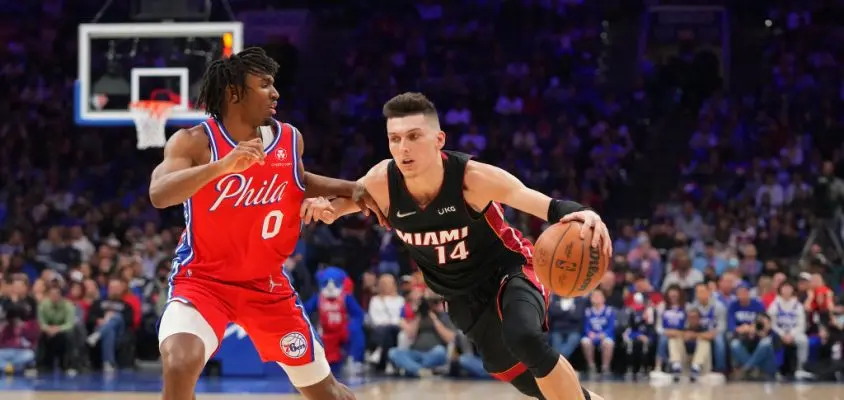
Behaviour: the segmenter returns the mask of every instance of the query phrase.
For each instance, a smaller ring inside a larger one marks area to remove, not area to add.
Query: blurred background
[[[551,299],[549,341],[587,375],[612,380],[648,379],[648,371],[672,372],[683,351],[667,345],[678,331],[698,329],[686,324],[670,327],[670,310],[682,310],[685,322],[694,308],[717,303],[710,369],[736,380],[842,380],[844,260],[842,246],[844,191],[844,56],[843,5],[832,0],[659,0],[389,0],[299,1],[171,1],[185,8],[175,21],[243,21],[244,45],[262,45],[283,66],[275,82],[282,96],[278,118],[296,125],[306,137],[305,166],[312,172],[354,180],[388,154],[381,105],[395,93],[420,90],[435,102],[450,147],[508,170],[535,189],[594,207],[612,230],[614,258],[598,294],[586,299]],[[0,103],[0,368],[13,375],[155,369],[157,357],[156,321],[164,305],[170,262],[184,223],[182,209],[154,210],[147,197],[149,174],[161,158],[161,149],[136,150],[135,127],[76,124],[79,23],[161,21],[160,2],[76,0],[0,1],[0,84],[5,90]],[[315,275],[327,266],[339,266],[349,275],[346,290],[364,312],[350,317],[365,331],[366,353],[358,354],[343,345],[334,366],[347,375],[427,375],[486,377],[466,340],[413,342],[403,330],[421,307],[440,307],[395,237],[367,218],[354,214],[333,225],[308,225],[286,269],[319,326],[322,283]],[[129,81],[113,69],[183,63],[199,70],[222,49],[201,50],[177,41],[132,52],[100,46],[89,54],[96,75],[87,78],[125,107]],[[211,375],[268,375],[267,369],[243,354],[218,355],[205,371]],[[543,222],[507,208],[507,219],[533,239],[544,229]],[[594,326],[585,310],[613,307],[613,326]],[[777,318],[778,307],[795,297],[800,306],[792,324]],[[410,355],[447,349],[437,365],[416,365]],[[102,331],[102,319],[122,312],[127,326]],[[604,335],[600,348],[580,343],[597,332]],[[226,340],[249,339],[235,327],[227,331]],[[747,322],[742,312],[758,310]],[[748,336],[743,323],[757,327]]]

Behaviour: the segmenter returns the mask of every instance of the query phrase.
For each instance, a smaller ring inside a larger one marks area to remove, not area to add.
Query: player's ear
[[[446,133],[443,131],[439,131],[437,134],[437,148],[438,150],[442,150],[444,148],[446,139]]]
[[[230,103],[234,104],[239,102],[240,98],[239,99],[239,94],[237,88],[233,85],[229,85],[228,87],[229,101]]]

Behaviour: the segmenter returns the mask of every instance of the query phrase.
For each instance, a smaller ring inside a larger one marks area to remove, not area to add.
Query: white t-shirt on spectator
[[[783,189],[780,185],[775,183],[770,185],[766,184],[761,185],[757,190],[756,195],[756,203],[757,207],[761,206],[764,195],[767,194],[770,196],[770,204],[775,207],[779,207],[783,205],[785,196]]]
[[[471,112],[468,108],[464,108],[460,109],[452,108],[446,113],[445,117],[445,121],[446,125],[461,125],[459,124],[467,125],[471,124],[472,117]]]
[[[499,96],[495,106],[495,111],[500,114],[504,115],[521,114],[523,107],[523,100],[519,97],[509,97],[505,95]]]
[[[83,262],[88,262],[91,256],[95,253],[96,249],[89,239],[85,236],[82,237],[73,241],[71,245],[80,253],[82,263]]]
[[[400,295],[387,296],[377,295],[372,297],[369,304],[368,315],[370,323],[374,326],[399,325],[401,318],[401,314],[406,300]]]

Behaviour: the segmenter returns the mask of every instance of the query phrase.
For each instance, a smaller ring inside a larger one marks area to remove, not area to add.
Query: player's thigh
[[[215,293],[211,288],[194,285],[184,285],[180,288],[178,284],[173,292],[174,294],[166,305],[158,324],[158,338],[160,347],[166,340],[174,335],[182,333],[194,335],[200,339],[204,347],[204,361],[207,362],[218,348],[227,325],[230,320],[229,305],[223,300],[224,295]]]
[[[300,388],[314,385],[322,381],[331,374],[330,367],[325,355],[324,347],[307,317],[301,304],[294,298],[272,301],[256,301],[246,302],[246,307],[239,311],[238,323],[246,330],[262,360],[266,362],[276,362],[283,368],[292,384]]]

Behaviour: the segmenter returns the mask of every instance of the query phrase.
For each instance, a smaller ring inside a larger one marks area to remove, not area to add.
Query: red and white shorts
[[[270,283],[270,277],[254,284],[234,285],[202,278],[179,276],[172,281],[170,298],[161,318],[158,335],[160,344],[168,337],[177,333],[189,333],[198,336],[205,344],[205,362],[209,360],[219,347],[228,323],[236,323],[246,331],[264,362],[276,361],[284,370],[295,387],[307,387],[322,381],[330,374],[330,368],[325,356],[325,351],[298,298],[290,288],[288,283],[280,284]],[[285,278],[281,277],[277,280],[286,282]]]

